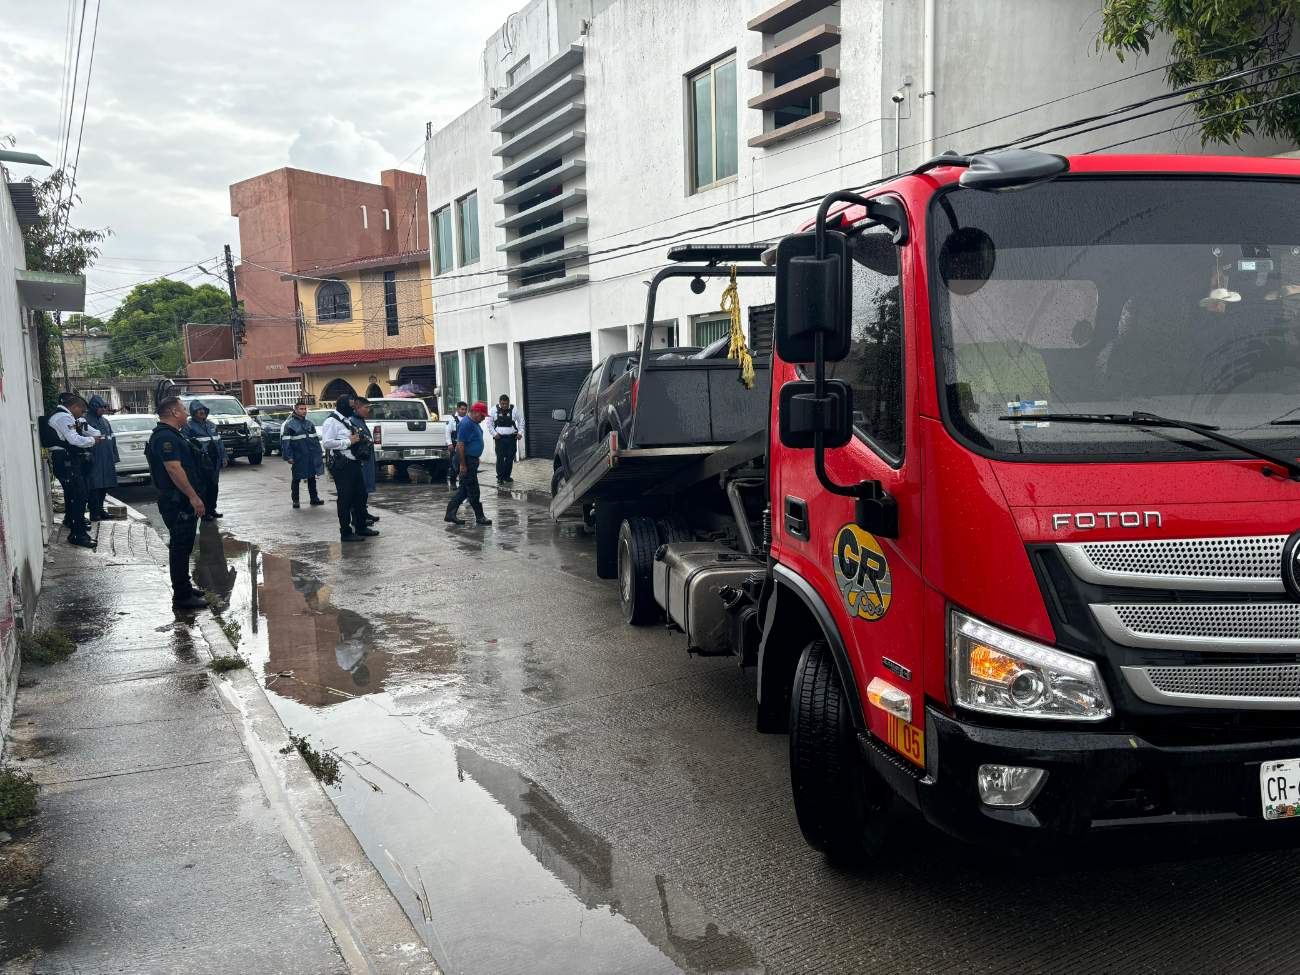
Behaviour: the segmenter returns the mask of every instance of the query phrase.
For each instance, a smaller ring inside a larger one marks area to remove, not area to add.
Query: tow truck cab
[[[794,798],[804,836],[836,857],[869,854],[881,845],[892,792],[918,807],[932,824],[968,840],[1005,846],[1052,836],[1116,835],[1184,825],[1291,836],[1300,805],[1300,687],[1300,604],[1284,587],[1284,545],[1300,523],[1300,251],[1298,160],[1129,155],[1054,157],[1017,153],[937,160],[834,211],[824,201],[826,244],[817,252],[815,221],[777,246],[777,317],[767,467],[771,519],[759,654],[759,730],[790,733]]]

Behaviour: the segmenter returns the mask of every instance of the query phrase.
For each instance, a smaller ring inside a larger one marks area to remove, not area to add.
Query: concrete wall
[[[14,270],[26,268],[22,236],[7,188],[0,192],[0,571],[0,742],[9,728],[19,663],[15,632],[20,617],[29,623],[34,617],[43,575],[44,543],[51,523],[49,477],[41,457],[35,421],[41,411],[39,362],[36,345],[36,332],[27,310],[20,305]]]

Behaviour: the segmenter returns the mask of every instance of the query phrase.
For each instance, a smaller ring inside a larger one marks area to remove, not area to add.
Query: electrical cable
[[[1300,96],[1300,91],[1287,93],[1267,100],[1227,111],[1211,116],[1197,119],[1156,132],[1132,138],[1093,150],[1089,150],[1086,154],[1093,154],[1105,151],[1135,142],[1213,121],[1243,112],[1250,111],[1291,98]]]
[[[63,141],[62,157],[60,163],[60,171],[66,171],[67,156],[70,143],[70,134],[73,116],[75,111],[76,91],[76,84],[79,73],[79,67],[82,39],[84,32],[84,21],[88,0],[82,0],[82,8],[77,37],[76,51],[68,109],[68,116],[65,135]]]

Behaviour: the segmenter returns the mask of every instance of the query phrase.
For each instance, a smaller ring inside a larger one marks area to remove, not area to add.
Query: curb
[[[350,970],[357,975],[443,975],[411,921],[296,748],[283,755],[278,748],[289,744],[289,734],[259,681],[248,668],[211,675],[236,727],[270,808],[294,854],[319,911]],[[211,614],[197,623],[210,656],[240,656]],[[145,515],[125,504],[130,519],[149,524]]]

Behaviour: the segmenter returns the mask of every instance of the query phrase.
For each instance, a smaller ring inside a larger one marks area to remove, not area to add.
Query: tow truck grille
[[[1113,605],[1112,609],[1129,631],[1146,635],[1194,636],[1220,639],[1285,640],[1300,640],[1300,603],[1258,604]]]
[[[1274,592],[1281,592],[1280,557],[1286,535],[1217,538],[1161,539],[1138,541],[1065,543],[1058,546],[1065,560],[1080,578],[1097,584],[1163,588]]]
[[[1239,666],[1184,666],[1126,667],[1122,669],[1130,686],[1138,696],[1152,703],[1187,706],[1287,709],[1300,709],[1300,664]]]

